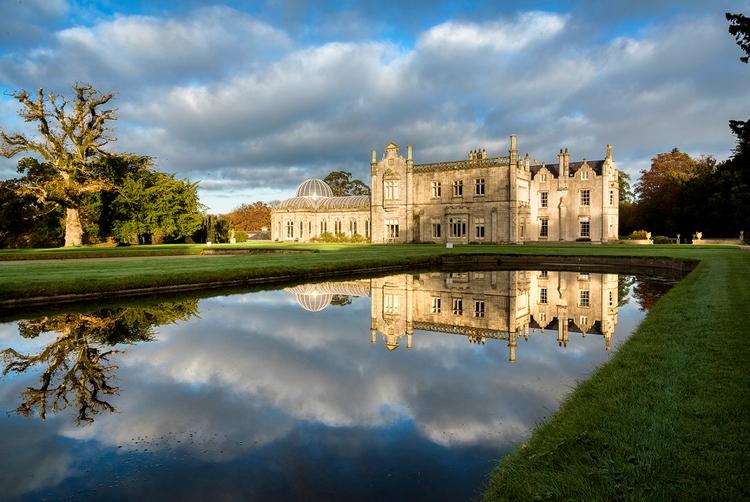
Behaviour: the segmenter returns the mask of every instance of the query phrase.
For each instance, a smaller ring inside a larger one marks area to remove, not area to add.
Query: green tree
[[[324,180],[331,188],[334,196],[366,195],[370,195],[370,187],[358,179],[351,180],[352,173],[344,171],[333,171],[324,178]]]
[[[81,222],[84,232],[84,242],[91,243],[102,242],[114,237],[114,225],[123,209],[116,201],[119,194],[119,190],[128,178],[140,178],[149,175],[153,168],[153,161],[150,157],[132,154],[111,154],[105,157],[99,157],[92,163],[92,169],[100,177],[110,182],[109,187],[97,193],[88,194],[84,197],[80,211]]]
[[[141,170],[126,177],[119,188],[117,197],[113,200],[114,210],[113,232],[116,238],[123,242],[138,243],[160,243],[168,241],[175,241],[189,237],[200,227],[202,219],[201,212],[202,207],[198,199],[197,184],[186,180],[177,179],[174,174],[170,174],[148,170]]]
[[[108,186],[107,181],[97,176],[91,169],[92,160],[107,153],[101,149],[115,138],[110,135],[112,129],[107,125],[116,118],[114,109],[100,109],[112,99],[112,94],[100,94],[90,86],[76,83],[72,86],[76,97],[71,101],[62,96],[51,94],[45,97],[42,87],[38,91],[36,99],[32,100],[27,91],[19,91],[11,94],[22,106],[19,115],[27,122],[36,123],[39,136],[31,137],[18,133],[10,133],[0,130],[0,154],[9,159],[23,151],[41,156],[43,169],[27,171],[20,188],[22,195],[31,195],[41,203],[55,202],[65,209],[65,246],[78,246],[82,244],[82,230],[79,214],[81,200],[85,194],[99,191]]]
[[[742,14],[725,13],[726,19],[729,21],[730,25],[728,29],[730,34],[735,38],[737,44],[746,55],[741,57],[740,60],[744,63],[748,63],[750,60],[750,19]]]
[[[619,202],[621,203],[628,202],[632,203],[634,195],[632,190],[631,183],[631,176],[627,173],[623,171],[618,171],[619,193]]]
[[[19,180],[0,181],[0,248],[56,247],[62,244],[63,240],[62,213],[60,206],[47,202],[40,202],[33,196],[20,194]]]

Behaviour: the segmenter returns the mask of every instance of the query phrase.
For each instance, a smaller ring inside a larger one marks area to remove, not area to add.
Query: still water
[[[535,425],[551,414],[579,379],[586,378],[626,340],[656,299],[672,285],[671,280],[623,275],[536,270],[404,274],[370,279],[300,285],[280,290],[144,302],[48,314],[0,323],[0,347],[4,372],[0,386],[0,466],[0,491],[3,499],[198,500],[465,500],[477,497],[490,470],[503,455],[524,440]]]

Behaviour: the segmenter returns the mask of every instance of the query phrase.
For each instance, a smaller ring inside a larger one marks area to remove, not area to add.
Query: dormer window
[[[587,171],[582,171],[581,174],[581,180],[588,180],[589,178],[589,172]]]
[[[545,182],[547,181],[547,175],[545,173],[541,173],[543,174],[540,174],[540,182],[544,183]]]

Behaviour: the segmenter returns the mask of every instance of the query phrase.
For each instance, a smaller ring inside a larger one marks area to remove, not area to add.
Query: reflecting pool
[[[324,500],[463,500],[476,498],[495,462],[525,439],[534,426],[557,409],[562,398],[617,350],[672,281],[650,277],[536,270],[528,271],[431,272],[293,286],[286,289],[208,297],[169,298],[30,316],[26,319],[0,323],[3,377],[0,381],[0,405],[7,413],[0,417],[0,488],[5,499],[33,499]]]

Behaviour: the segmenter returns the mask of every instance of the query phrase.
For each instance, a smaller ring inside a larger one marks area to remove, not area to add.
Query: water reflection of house
[[[568,346],[570,332],[603,336],[606,351],[611,348],[611,341],[617,321],[618,278],[616,274],[540,271],[493,271],[481,272],[404,274],[359,281],[334,282],[300,286],[288,289],[306,310],[319,311],[329,304],[334,295],[371,296],[371,342],[376,344],[379,333],[387,350],[396,350],[405,339],[407,348],[412,348],[414,331],[445,333],[466,336],[471,343],[485,344],[488,339],[507,341],[510,362],[515,360],[518,337],[528,338],[529,331],[556,330],[559,346]]]

